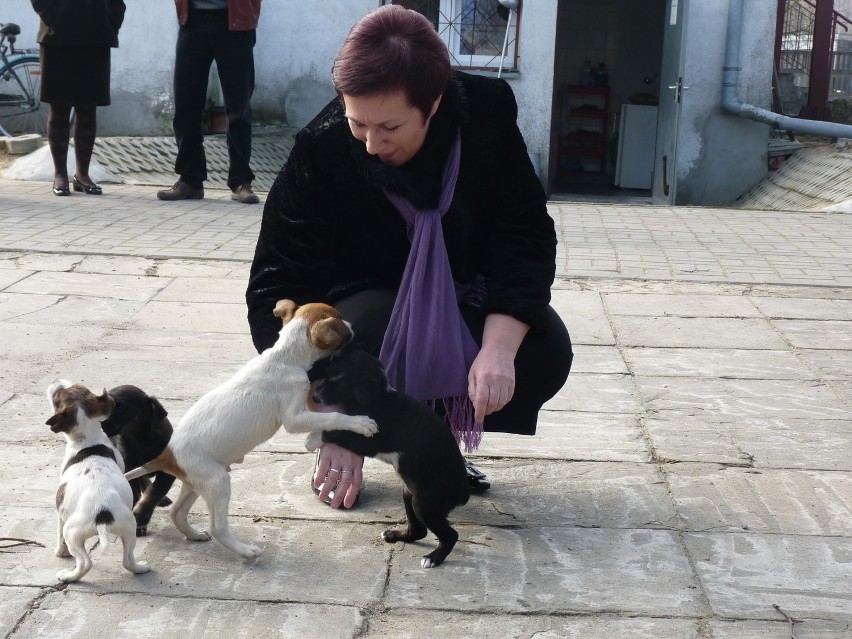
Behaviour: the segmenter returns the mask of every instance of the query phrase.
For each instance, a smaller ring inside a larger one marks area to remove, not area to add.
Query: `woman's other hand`
[[[475,421],[481,424],[486,416],[503,408],[513,397],[515,386],[515,373],[514,360],[521,343],[530,327],[509,315],[491,314],[486,319],[481,348],[471,367],[468,377],[469,387],[468,391],[475,410]]]

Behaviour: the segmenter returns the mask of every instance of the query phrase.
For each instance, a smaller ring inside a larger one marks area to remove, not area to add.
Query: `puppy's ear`
[[[166,410],[158,400],[154,397],[149,397],[151,405],[152,411],[152,425],[156,425],[163,421],[167,416],[168,414]]]
[[[115,405],[115,401],[108,393],[107,389],[104,388],[102,395],[96,397],[98,415],[103,419],[107,419],[112,412]]]
[[[282,299],[277,302],[273,312],[274,316],[281,318],[284,325],[292,319],[298,306],[294,301],[287,299]]]
[[[352,334],[350,329],[339,319],[330,317],[313,323],[310,328],[310,340],[314,345],[323,350],[337,350],[340,346],[351,338]]]
[[[45,423],[51,427],[51,431],[55,433],[64,432],[70,432],[77,425],[76,412],[66,411],[62,411],[51,416]]]

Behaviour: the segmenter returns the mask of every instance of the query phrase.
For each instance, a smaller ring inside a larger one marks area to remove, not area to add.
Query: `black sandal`
[[[490,489],[491,484],[487,479],[485,474],[474,466],[474,465],[465,458],[465,466],[469,483],[471,494],[481,494]]]

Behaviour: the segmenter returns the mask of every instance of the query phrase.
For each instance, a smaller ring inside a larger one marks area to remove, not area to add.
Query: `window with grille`
[[[432,23],[447,45],[450,54],[452,66],[459,69],[480,70],[517,69],[519,11],[506,9],[496,0],[384,0],[384,4],[397,4],[425,15]],[[502,57],[505,42],[506,50],[505,58]]]

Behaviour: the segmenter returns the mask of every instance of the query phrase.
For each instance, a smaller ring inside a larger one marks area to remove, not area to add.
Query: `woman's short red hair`
[[[421,14],[397,5],[384,5],[363,17],[352,27],[335,59],[332,71],[332,80],[338,95],[371,96],[401,90],[405,93],[410,103],[428,117],[435,100],[443,93],[452,77],[448,50],[430,21]]]

